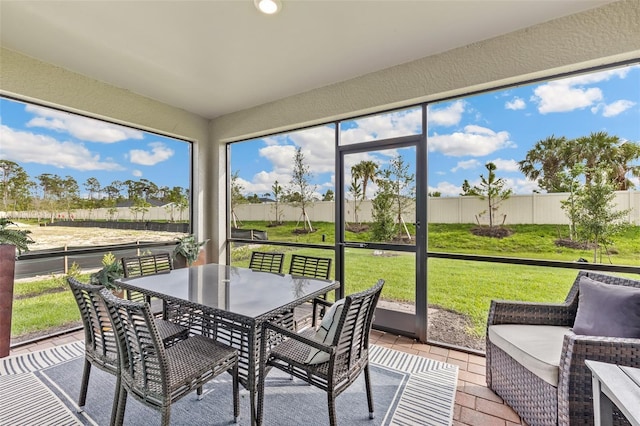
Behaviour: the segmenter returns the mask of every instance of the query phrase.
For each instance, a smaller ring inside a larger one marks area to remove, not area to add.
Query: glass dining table
[[[239,353],[239,380],[250,393],[252,425],[255,421],[256,407],[256,391],[260,352],[260,337],[262,325],[267,320],[291,328],[293,324],[293,309],[307,301],[339,288],[339,282],[277,273],[254,271],[250,269],[217,264],[208,264],[200,266],[171,270],[171,272],[116,280],[116,284],[125,289],[139,292],[164,300],[164,317],[189,328],[192,334],[201,334],[237,349]]]

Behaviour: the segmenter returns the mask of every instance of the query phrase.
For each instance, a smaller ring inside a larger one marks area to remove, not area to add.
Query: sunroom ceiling
[[[612,0],[532,0],[360,1],[284,0],[281,12],[272,16],[262,15],[254,8],[253,0],[213,1],[0,1],[0,41],[4,47],[208,118],[212,118],[345,80],[606,4]]]

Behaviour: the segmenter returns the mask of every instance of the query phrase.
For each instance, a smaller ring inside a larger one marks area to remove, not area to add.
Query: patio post
[[[16,246],[8,244],[0,244],[0,358],[8,356],[10,351],[11,324],[14,280],[15,264],[15,256]]]

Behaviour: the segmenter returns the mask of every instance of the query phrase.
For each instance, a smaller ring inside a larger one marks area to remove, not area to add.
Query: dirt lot
[[[65,245],[72,246],[90,246],[116,244],[140,241],[152,242],[161,241],[170,241],[183,234],[179,233],[129,230],[120,229],[98,228],[69,227],[47,226],[38,226],[19,223],[19,229],[27,229],[31,231],[30,237],[34,240],[34,244],[29,245],[30,251],[64,247]]]
[[[139,241],[170,241],[181,235],[180,233],[93,228],[45,226],[36,226],[19,224],[21,229],[27,229],[31,231],[30,237],[36,242],[30,245],[30,251],[70,246],[88,246],[125,243]],[[469,321],[465,316],[455,312],[429,307],[429,313],[428,332],[431,340],[449,343],[478,350],[484,350],[484,339],[469,335],[466,331],[469,327]],[[380,304],[393,309],[404,310],[412,310],[413,307],[406,305],[381,302]]]

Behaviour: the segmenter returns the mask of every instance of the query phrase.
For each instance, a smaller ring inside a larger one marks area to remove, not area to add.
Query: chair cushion
[[[327,311],[322,320],[320,326],[314,335],[313,339],[319,342],[327,345],[331,344],[336,332],[345,301],[344,299],[340,299],[333,304]],[[326,362],[329,360],[329,353],[313,348],[309,354],[305,362],[308,364],[318,364]]]
[[[552,386],[557,387],[559,374],[559,366],[564,336],[570,329],[569,327],[540,325],[501,324],[490,326],[488,332],[489,340],[496,346],[501,349],[528,370]]]
[[[579,283],[579,291],[578,308],[573,328],[574,333],[581,335],[601,336],[627,338],[640,338],[640,288],[607,284],[582,276]]]

